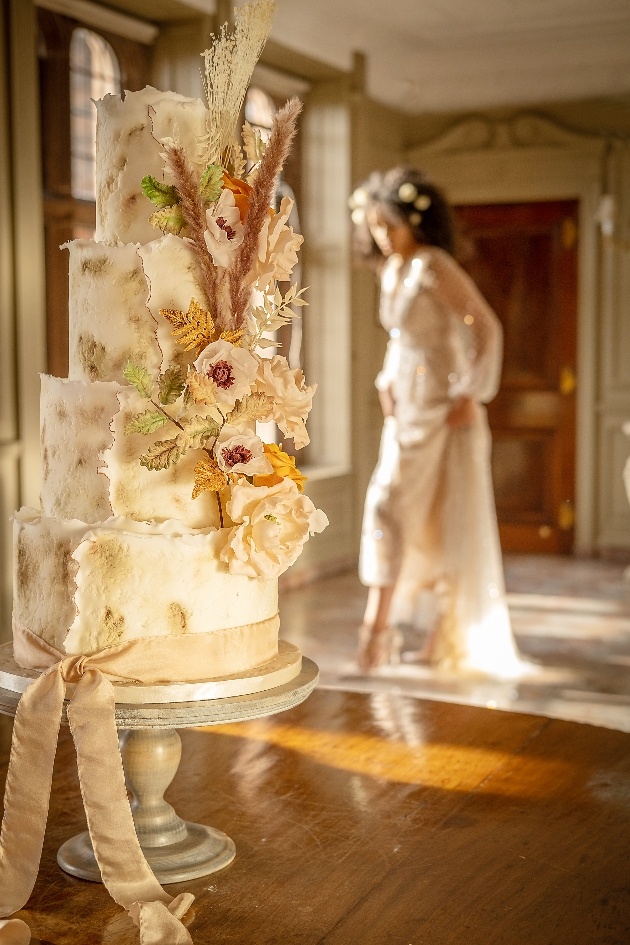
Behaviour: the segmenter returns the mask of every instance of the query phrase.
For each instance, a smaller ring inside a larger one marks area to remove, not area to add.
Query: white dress
[[[390,336],[384,365],[375,383],[380,390],[390,389],[395,403],[394,416],[385,419],[378,462],[367,492],[361,542],[360,578],[367,586],[397,585],[394,610],[409,619],[421,590],[430,589],[439,603],[431,659],[441,668],[457,673],[483,674],[508,678],[520,675],[524,668],[514,642],[507,608],[490,467],[491,442],[484,404],[495,396],[499,383],[502,353],[501,324],[468,276],[446,252],[433,247],[423,249],[405,264],[399,256],[389,257],[382,275],[380,317]],[[454,400],[466,394],[478,402],[473,426],[453,430],[446,421]]]

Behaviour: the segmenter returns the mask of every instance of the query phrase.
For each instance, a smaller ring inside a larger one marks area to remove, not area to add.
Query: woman
[[[454,235],[451,212],[442,193],[416,170],[397,167],[384,175],[375,174],[352,195],[357,244],[378,263],[381,271],[380,320],[390,336],[383,368],[376,381],[385,418],[379,458],[366,495],[360,559],[360,578],[370,590],[357,654],[359,666],[365,672],[396,658],[400,638],[389,622],[392,603],[412,605],[422,591],[432,590],[436,603],[434,627],[422,656],[432,664],[453,672],[509,677],[519,675],[524,668],[513,639],[505,599],[502,566],[490,471],[490,438],[484,405],[496,395],[500,377],[502,342],[501,324],[469,278],[452,257]]]

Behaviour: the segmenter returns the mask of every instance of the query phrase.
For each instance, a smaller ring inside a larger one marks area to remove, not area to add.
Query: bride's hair
[[[444,195],[428,178],[423,172],[408,166],[398,166],[384,173],[375,172],[355,190],[350,199],[354,229],[354,244],[357,255],[363,259],[378,260],[382,255],[370,233],[366,217],[367,209],[377,205],[385,217],[390,217],[393,223],[400,222],[409,226],[417,243],[439,247],[453,256],[455,248],[455,228],[452,212]]]

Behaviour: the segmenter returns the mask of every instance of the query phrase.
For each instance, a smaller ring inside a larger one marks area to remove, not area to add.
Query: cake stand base
[[[145,858],[161,884],[182,882],[215,872],[227,866],[235,857],[235,844],[226,834],[213,828],[182,820],[163,796],[176,773],[181,757],[181,741],[177,730],[147,729],[121,731],[119,738],[124,770],[136,832]],[[101,876],[87,830],[65,842],[58,851],[57,860],[60,867],[75,877],[96,882],[101,882]]]
[[[129,686],[116,693],[115,719],[119,732],[120,748],[135,828],[144,855],[161,885],[182,882],[213,873],[226,867],[235,858],[235,845],[227,835],[214,828],[182,820],[163,796],[176,774],[181,757],[181,740],[176,729],[230,723],[264,717],[288,710],[304,701],[315,687],[318,679],[318,667],[290,644],[281,642],[278,658],[244,679],[217,680],[209,684],[181,685],[157,687]],[[20,697],[37,673],[20,669],[14,662],[10,643],[0,646],[0,714],[15,715]],[[75,877],[99,883],[102,879],[86,831],[66,841],[58,851],[57,862],[62,869]],[[65,708],[61,720],[67,722]]]

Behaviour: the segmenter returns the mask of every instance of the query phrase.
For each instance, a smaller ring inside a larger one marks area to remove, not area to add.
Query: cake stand
[[[235,844],[226,834],[211,827],[182,820],[163,796],[176,774],[181,756],[181,742],[177,729],[250,720],[283,712],[303,702],[314,688],[318,679],[318,667],[311,661],[302,657],[296,646],[280,641],[278,658],[247,674],[204,682],[163,686],[115,685],[116,702],[115,713],[126,780],[135,827],[144,856],[161,884],[183,882],[218,871],[228,865],[235,858]],[[0,645],[0,714],[14,716],[22,693],[39,673],[20,668],[13,659],[12,644]],[[76,877],[100,883],[100,873],[87,831],[67,840],[57,852],[59,867]],[[61,723],[67,723],[65,705]]]

